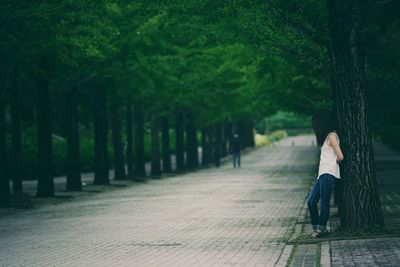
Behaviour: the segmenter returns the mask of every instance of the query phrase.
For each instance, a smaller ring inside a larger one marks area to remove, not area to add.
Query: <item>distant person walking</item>
[[[237,134],[235,134],[232,141],[232,145],[233,161],[233,166],[234,168],[238,167],[240,168],[241,161],[240,160],[240,154],[241,146],[239,138]]]
[[[318,176],[309,196],[307,202],[310,214],[313,231],[311,235],[312,238],[317,238],[322,236],[328,234],[326,227],[329,216],[330,208],[330,203],[331,193],[334,185],[335,179],[340,179],[340,173],[339,164],[344,158],[344,157],[339,145],[339,138],[335,130],[334,116],[329,112],[320,112],[312,117],[312,124],[316,137],[318,145],[321,149],[319,168]],[[320,200],[320,213],[319,215],[317,204]]]

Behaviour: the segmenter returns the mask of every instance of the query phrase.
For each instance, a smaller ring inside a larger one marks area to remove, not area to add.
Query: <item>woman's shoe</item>
[[[312,233],[310,234],[310,238],[314,238],[312,239],[317,238],[320,236],[320,230],[318,229],[314,229]]]

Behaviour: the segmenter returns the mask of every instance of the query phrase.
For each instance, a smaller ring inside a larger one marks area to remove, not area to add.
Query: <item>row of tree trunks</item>
[[[52,144],[52,134],[51,130],[52,126],[51,119],[51,106],[49,90],[49,83],[48,78],[41,75],[36,75],[37,99],[37,133],[38,143],[37,147],[38,151],[38,181],[37,196],[42,197],[49,197],[54,195],[53,165]]]
[[[67,98],[67,105],[66,109],[67,117],[66,123],[67,125],[66,129],[67,143],[67,161],[66,172],[67,178],[66,189],[69,191],[81,191],[82,189],[81,177],[80,158],[80,146],[79,139],[78,118],[78,114],[76,101],[77,97],[77,89],[75,85],[72,85],[68,93]]]
[[[1,172],[0,179],[0,207],[8,207],[10,204],[10,188],[9,184],[8,165],[7,163],[8,161],[6,146],[5,111],[5,89],[3,84],[1,84],[0,91],[0,174]]]
[[[342,185],[342,195],[347,196],[345,201],[339,201],[339,213],[341,221],[341,227],[345,230],[350,231],[380,227],[384,225],[374,166],[372,140],[369,128],[365,78],[366,48],[362,30],[367,27],[361,24],[366,21],[361,14],[366,14],[367,2],[361,0],[351,1],[327,0],[330,36],[330,56],[332,71],[332,86],[335,91],[335,101],[339,135],[341,139],[341,146],[343,150],[345,159],[341,165]]]
[[[115,180],[126,179],[125,162],[128,166],[128,177],[145,177],[144,132],[144,116],[142,108],[136,105],[133,117],[130,104],[126,109],[126,132],[127,136],[126,161],[124,160],[122,138],[121,112],[115,108],[116,112],[112,118],[112,133],[114,153]],[[51,111],[49,89],[49,82],[45,76],[36,76],[37,94],[38,152],[38,196],[54,196],[54,185],[52,171],[52,156]],[[77,87],[73,83],[67,92],[66,107],[67,167],[67,190],[76,191],[82,190],[80,167],[78,110],[76,101],[77,97]],[[95,173],[94,184],[109,184],[108,140],[106,87],[100,85],[95,91]],[[192,113],[186,114],[186,124],[184,118],[184,113],[178,109],[176,115],[177,171],[185,170],[185,150],[187,154],[187,169],[193,169],[198,167],[199,161],[197,133]],[[221,157],[228,154],[228,145],[231,139],[232,124],[218,124],[213,127],[202,128],[202,144],[203,150],[202,165],[208,165],[212,160],[219,167]],[[12,123],[12,153],[14,164],[18,164],[21,146],[20,113],[18,89],[19,85],[15,83],[12,90],[10,115]],[[153,123],[151,131],[152,139],[152,147],[151,176],[161,176],[161,165],[159,135],[160,131],[160,122],[157,118]],[[163,172],[172,172],[171,159],[169,125],[168,117],[164,116],[162,120],[162,152]],[[22,181],[16,170],[13,179],[15,193],[22,193]],[[133,155],[133,128],[132,121],[134,116],[135,124],[135,159]],[[186,150],[185,147],[185,135],[186,137]],[[12,165],[17,169],[16,165]]]
[[[95,171],[94,184],[102,185],[109,184],[109,178],[108,155],[107,129],[106,98],[106,92],[105,87],[101,86],[96,88],[95,105]]]

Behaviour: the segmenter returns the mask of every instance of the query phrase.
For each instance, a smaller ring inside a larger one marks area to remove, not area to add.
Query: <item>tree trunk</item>
[[[172,172],[171,163],[171,158],[170,143],[169,124],[168,118],[169,117],[165,116],[162,119],[162,143],[163,163],[163,171],[164,173],[168,173]]]
[[[209,147],[208,133],[208,129],[205,127],[204,126],[201,130],[201,137],[202,154],[202,158],[201,162],[202,166],[207,166],[210,162],[209,153],[210,145]]]
[[[49,82],[47,78],[40,76],[36,76],[37,92],[37,135],[38,141],[37,145],[38,155],[38,176],[37,197],[48,197],[54,195],[53,166],[52,146],[51,119],[51,107],[49,91]]]
[[[214,163],[216,167],[220,167],[221,153],[222,133],[222,129],[221,124],[217,124],[214,129],[215,129],[214,148]]]
[[[253,147],[255,146],[254,133],[254,127],[253,123],[251,119],[246,119],[245,122],[245,128],[246,134],[245,132],[246,138],[246,146],[249,147]]]
[[[0,207],[8,207],[10,204],[10,192],[8,171],[6,141],[5,117],[5,104],[4,87],[0,88],[0,173],[3,175],[0,175]]]
[[[227,138],[227,150],[229,154],[232,153],[232,147],[233,135],[232,126],[232,122],[227,122],[226,125],[225,130],[225,134]]]
[[[77,90],[75,86],[72,86],[69,91],[67,97],[67,119],[66,124],[67,146],[67,156],[66,173],[67,177],[66,190],[71,191],[81,191],[82,189],[81,175],[80,162],[80,146],[79,139],[78,118],[78,114],[76,101],[77,97]]]
[[[226,131],[226,125],[224,122],[221,127],[222,128],[222,132],[221,137],[222,135],[221,144],[221,157],[226,157],[228,152],[227,149],[227,145],[228,137]]]
[[[158,118],[154,118],[151,130],[152,155],[151,160],[151,174],[153,177],[157,177],[161,176],[160,152],[159,131],[159,120]]]
[[[101,86],[96,88],[95,127],[95,173],[94,184],[109,184],[108,147],[107,136],[108,129],[107,131],[106,100],[106,96],[105,87]]]
[[[187,150],[186,148],[187,154],[187,165],[188,169],[193,169],[197,167],[198,167],[198,147],[196,130],[194,126],[193,117],[192,113],[188,113],[187,116],[186,138],[187,140],[186,145],[187,143]]]
[[[22,181],[20,169],[21,169],[20,163],[21,147],[21,116],[20,97],[20,93],[19,74],[17,68],[13,74],[12,82],[13,82],[11,90],[11,103],[10,107],[11,123],[11,151],[10,170],[9,174],[13,182],[13,194],[21,194],[23,190],[22,185]]]
[[[182,171],[185,169],[184,158],[184,142],[183,121],[183,113],[181,110],[177,109],[176,114],[176,170],[178,171]]]
[[[255,141],[254,128],[254,124],[253,120],[250,120],[249,123],[249,143],[250,147],[255,147]]]
[[[140,179],[146,176],[145,166],[144,143],[144,117],[142,108],[137,106],[136,105],[134,114],[135,116],[135,170],[135,178]]]
[[[133,151],[133,135],[132,114],[132,106],[128,104],[126,111],[126,131],[127,135],[126,146],[126,160],[128,176],[129,180],[134,178],[134,172]]]
[[[329,16],[329,25],[331,41],[331,63],[333,74],[333,86],[335,90],[335,101],[339,134],[345,159],[341,166],[343,195],[346,199],[339,205],[340,211],[341,227],[345,230],[350,231],[384,226],[380,200],[375,174],[371,133],[369,128],[366,92],[365,73],[365,45],[361,39],[362,33],[361,16],[365,3],[361,1],[349,1],[327,0]]]
[[[239,139],[242,149],[247,148],[248,146],[246,135],[245,126],[244,120],[241,119],[236,122],[237,134],[238,132]]]
[[[117,180],[122,180],[126,179],[125,166],[125,164],[123,152],[122,135],[121,116],[120,111],[118,107],[114,106],[114,112],[112,119],[112,133],[113,141],[114,163],[114,179]]]

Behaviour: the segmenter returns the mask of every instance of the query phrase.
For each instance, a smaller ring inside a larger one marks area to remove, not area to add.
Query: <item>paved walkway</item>
[[[72,194],[69,200],[62,199],[44,200],[42,204],[33,209],[18,211],[1,211],[0,216],[0,266],[264,266],[285,265],[291,251],[286,249],[286,243],[293,233],[295,224],[305,200],[317,162],[317,149],[311,145],[313,137],[301,137],[287,140],[278,146],[258,149],[243,156],[241,169],[233,169],[229,164],[184,175],[156,180],[149,180],[144,183],[132,183],[123,188],[107,187],[97,188],[102,193]]]

